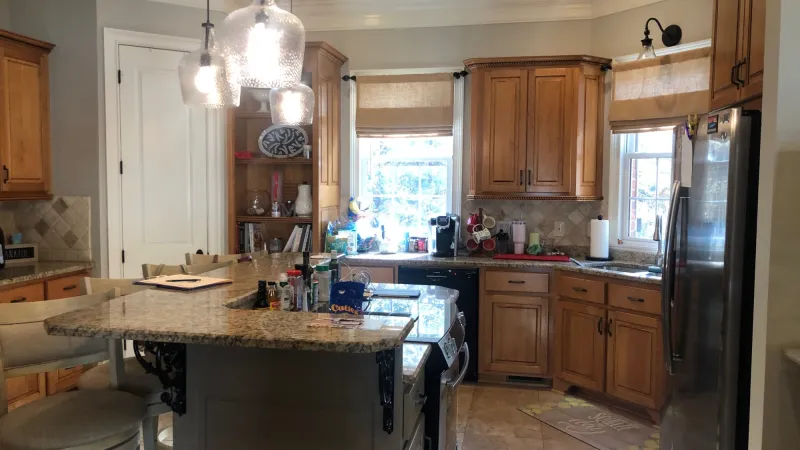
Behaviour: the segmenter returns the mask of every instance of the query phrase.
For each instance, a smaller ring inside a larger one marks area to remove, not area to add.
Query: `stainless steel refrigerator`
[[[693,147],[691,185],[687,188],[676,182],[673,188],[667,222],[662,284],[663,352],[668,378],[668,395],[661,426],[661,448],[669,450],[735,450],[747,448],[752,330],[753,293],[761,113],[730,109],[701,117]]]

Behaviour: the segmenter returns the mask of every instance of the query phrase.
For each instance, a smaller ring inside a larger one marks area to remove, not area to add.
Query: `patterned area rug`
[[[659,449],[660,434],[658,428],[653,426],[644,424],[612,412],[606,408],[597,406],[582,399],[566,395],[562,401],[555,402],[532,404],[517,409],[555,428],[600,450],[640,450]]]

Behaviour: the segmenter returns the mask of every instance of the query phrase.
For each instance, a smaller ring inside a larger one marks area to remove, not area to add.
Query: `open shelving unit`
[[[240,106],[229,110],[227,116],[227,143],[226,148],[228,188],[228,253],[240,253],[239,225],[247,223],[259,224],[264,241],[278,237],[285,243],[296,225],[312,225],[312,251],[319,252],[324,249],[324,233],[328,222],[338,218],[340,202],[340,142],[341,70],[347,58],[329,44],[322,42],[307,42],[303,70],[303,82],[308,84],[315,93],[315,108],[313,124],[302,127],[308,136],[308,143],[312,146],[311,157],[271,158],[261,153],[257,141],[263,131],[273,125],[270,113],[258,112],[260,104],[252,98],[250,89],[243,87]],[[283,174],[283,201],[295,201],[300,183],[311,184],[313,209],[311,217],[286,217],[274,218],[269,216],[269,206],[271,202],[271,182],[273,173],[279,171]],[[248,201],[252,191],[261,191],[268,215],[256,216],[247,215]],[[235,153],[249,152],[250,158],[236,159]]]

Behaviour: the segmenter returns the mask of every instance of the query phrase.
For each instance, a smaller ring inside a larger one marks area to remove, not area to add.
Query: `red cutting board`
[[[571,257],[564,255],[539,255],[517,254],[495,254],[492,259],[511,260],[529,260],[538,261],[561,262],[569,262]]]

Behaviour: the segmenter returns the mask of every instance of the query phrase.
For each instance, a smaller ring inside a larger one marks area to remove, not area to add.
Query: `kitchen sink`
[[[597,266],[592,268],[603,270],[615,272],[628,273],[649,273],[647,269],[645,268],[627,267],[611,265],[606,265],[604,266]]]

